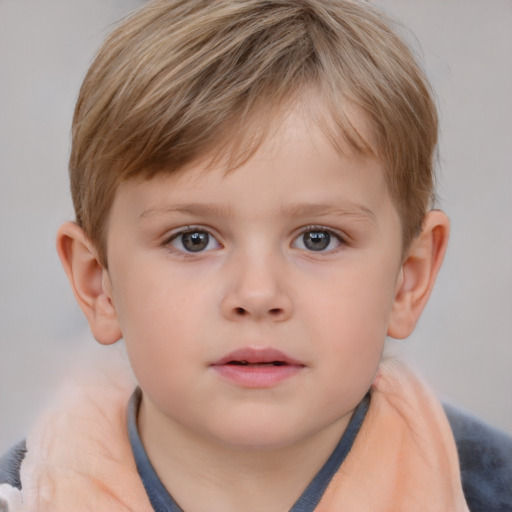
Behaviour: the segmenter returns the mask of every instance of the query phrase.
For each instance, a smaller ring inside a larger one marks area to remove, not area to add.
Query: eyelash
[[[167,236],[160,245],[183,257],[193,257],[210,251],[211,249],[195,251],[189,251],[184,248],[182,249],[173,246],[173,242],[186,234],[201,233],[206,233],[209,238],[207,247],[211,243],[212,239],[219,247],[223,247],[218,240],[218,236],[212,234],[211,230],[207,228],[199,226],[187,226]]]
[[[212,234],[210,229],[200,226],[187,226],[174,233],[164,239],[161,245],[184,257],[192,257],[203,254],[212,250],[207,248],[213,240],[219,248],[223,246],[218,240],[218,236]],[[308,225],[301,229],[294,237],[292,241],[292,247],[308,233],[324,233],[329,234],[328,245],[330,245],[333,237],[339,245],[332,249],[327,250],[323,249],[317,250],[304,247],[300,249],[310,253],[321,255],[336,252],[343,246],[348,245],[345,237],[339,231],[319,225]],[[196,251],[191,251],[173,246],[173,242],[181,237],[190,233],[206,233],[208,236],[207,246],[203,249]]]
[[[346,238],[342,233],[337,230],[320,225],[308,225],[301,229],[299,233],[294,237],[293,242],[297,241],[306,234],[315,232],[320,233],[327,233],[331,239],[334,238],[338,243],[339,245],[333,249],[325,250],[320,250],[316,251],[311,249],[303,249],[307,251],[307,252],[320,255],[325,254],[331,254],[337,252],[342,247],[348,245]],[[332,241],[330,239],[329,243]]]

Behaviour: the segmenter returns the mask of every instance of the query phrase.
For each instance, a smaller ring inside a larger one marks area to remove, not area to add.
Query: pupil
[[[186,233],[182,235],[182,241],[183,245],[188,251],[193,252],[198,252],[204,250],[207,246],[209,242],[209,235],[205,232],[198,231]]]
[[[316,251],[320,251],[325,249],[329,246],[330,242],[330,233],[323,231],[312,231],[304,234],[303,240],[306,247],[311,250]]]

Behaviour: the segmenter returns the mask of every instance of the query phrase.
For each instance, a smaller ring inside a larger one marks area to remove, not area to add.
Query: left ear
[[[449,237],[449,219],[442,211],[432,210],[426,214],[422,231],[412,242],[407,252],[398,277],[397,288],[388,326],[388,336],[399,339],[405,338],[411,334],[424,308],[432,290],[439,270],[443,261]]]

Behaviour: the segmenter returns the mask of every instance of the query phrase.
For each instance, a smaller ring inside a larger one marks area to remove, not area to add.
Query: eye
[[[174,248],[182,252],[197,253],[212,250],[220,247],[220,245],[216,239],[207,231],[199,229],[187,229],[186,231],[182,231],[175,234],[171,237],[168,243]]]
[[[317,252],[323,252],[332,251],[338,248],[343,242],[341,236],[331,230],[320,228],[309,228],[301,233],[294,241],[292,245],[295,248]]]

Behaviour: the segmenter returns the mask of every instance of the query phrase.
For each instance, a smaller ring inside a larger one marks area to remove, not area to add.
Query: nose
[[[240,255],[232,264],[229,269],[230,276],[228,288],[225,293],[221,303],[222,314],[230,320],[235,321],[252,319],[259,320],[269,320],[275,322],[282,322],[288,320],[293,314],[293,305],[282,266],[275,261],[268,258],[249,257]]]

